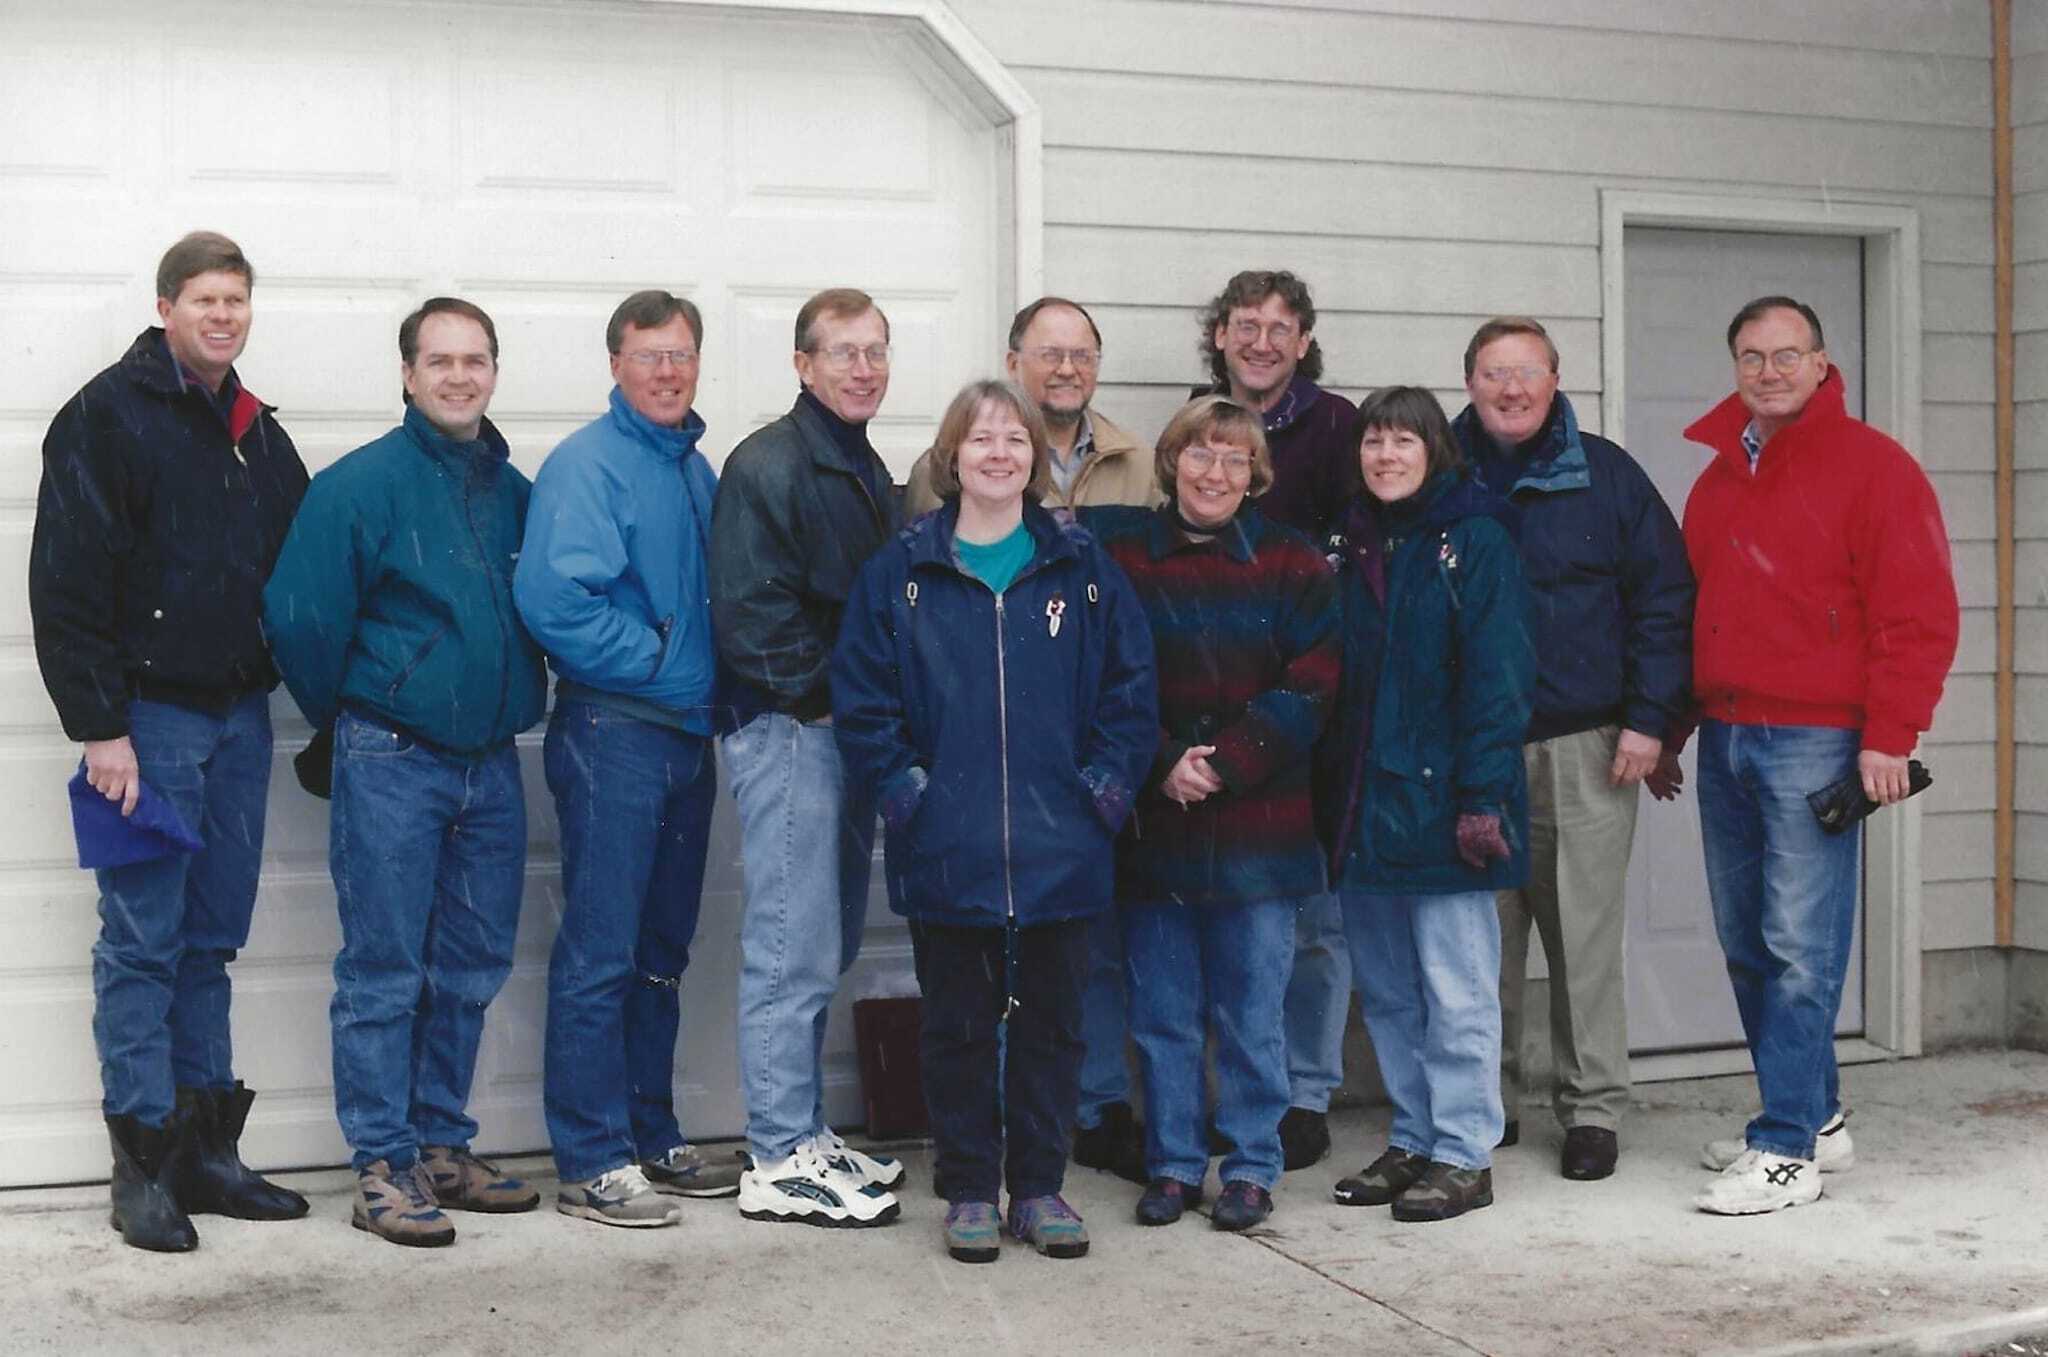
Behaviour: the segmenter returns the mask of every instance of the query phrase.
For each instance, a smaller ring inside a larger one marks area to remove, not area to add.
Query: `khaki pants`
[[[1624,977],[1625,882],[1638,805],[1638,787],[1611,787],[1609,774],[1619,738],[1619,726],[1609,725],[1524,746],[1530,808],[1530,876],[1524,889],[1501,892],[1497,901],[1501,928],[1502,1093],[1508,1119],[1515,1119],[1524,1094],[1521,1049],[1529,935],[1532,922],[1541,938],[1549,970],[1550,1030],[1556,1080],[1552,1104],[1561,1125],[1616,1129],[1630,1096]]]

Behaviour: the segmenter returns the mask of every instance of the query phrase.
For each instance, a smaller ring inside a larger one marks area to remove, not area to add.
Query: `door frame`
[[[1823,200],[1602,190],[1600,247],[1602,298],[1602,428],[1615,433],[1626,428],[1625,231],[1630,226],[1810,234],[1855,237],[1864,245],[1865,418],[1911,450],[1919,447],[1922,413],[1921,245],[1918,210],[1900,205]],[[1865,1035],[1836,1039],[1838,1060],[1862,1061],[1918,1056],[1922,1050],[1922,807],[1917,799],[1865,821]],[[1631,1060],[1636,1079],[1681,1078],[1745,1071],[1751,1064],[1745,1049],[1651,1055]]]

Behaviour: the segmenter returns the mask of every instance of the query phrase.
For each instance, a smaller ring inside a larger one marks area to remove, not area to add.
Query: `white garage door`
[[[602,326],[623,294],[653,284],[693,296],[708,318],[700,406],[713,460],[793,400],[790,323],[803,296],[833,283],[865,286],[890,312],[899,359],[875,438],[900,476],[927,441],[949,392],[993,365],[1007,292],[997,273],[1009,224],[998,217],[1008,153],[995,130],[904,24],[738,16],[667,4],[184,4],[92,0],[0,12],[0,427],[0,750],[11,805],[0,834],[0,1185],[105,1176],[89,1015],[95,890],[73,859],[63,786],[75,763],[35,674],[24,573],[43,431],[54,410],[151,320],[155,258],[185,229],[216,228],[237,237],[259,270],[253,340],[240,368],[318,469],[396,421],[396,324],[422,296],[450,291],[494,313],[504,349],[494,416],[530,475],[557,439],[600,411],[609,385]],[[338,934],[326,864],[326,809],[297,790],[288,761],[306,729],[281,691],[268,849],[252,940],[235,969],[237,1070],[263,1094],[244,1147],[253,1161],[277,1165],[337,1162],[346,1155],[332,1116],[326,1010]],[[559,904],[553,812],[538,772],[538,729],[526,741],[532,861],[515,975],[493,1010],[473,1102],[485,1151],[538,1147],[544,970]],[[739,904],[737,838],[727,802],[715,833],[701,930],[687,981],[679,1085],[688,1135],[736,1135],[743,1126],[732,1031]],[[829,1058],[833,1117],[859,1120],[844,1004],[886,970],[908,969],[908,942],[877,894],[869,952],[843,994]]]

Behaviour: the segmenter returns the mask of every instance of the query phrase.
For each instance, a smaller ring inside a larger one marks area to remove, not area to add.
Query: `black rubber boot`
[[[113,1156],[110,1222],[128,1245],[151,1251],[180,1252],[195,1249],[200,1241],[190,1220],[175,1199],[171,1182],[184,1128],[175,1115],[163,1128],[148,1127],[130,1115],[106,1117]]]
[[[309,1213],[309,1202],[300,1194],[267,1181],[243,1165],[237,1146],[255,1094],[238,1081],[232,1090],[181,1088],[177,1091],[179,1114],[187,1119],[188,1130],[173,1181],[177,1204],[187,1213],[221,1215],[238,1219],[263,1221],[297,1219]]]

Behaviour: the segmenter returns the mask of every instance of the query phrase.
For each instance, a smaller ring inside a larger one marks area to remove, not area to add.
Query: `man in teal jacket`
[[[265,629],[286,684],[315,729],[333,728],[331,859],[343,937],[331,1010],[336,1109],[359,1176],[352,1223],[401,1245],[451,1244],[456,1232],[439,1207],[520,1212],[538,1205],[538,1193],[469,1153],[477,1125],[465,1112],[486,1010],[510,972],[525,868],[525,803],[513,737],[538,722],[546,700],[544,663],[513,607],[513,581],[531,488],[485,413],[496,382],[498,343],[490,316],[468,301],[438,296],[405,319],[398,333],[408,408],[402,425],[322,471],[307,493],[264,594]]]
[[[675,1198],[737,1194],[742,1162],[732,1150],[712,1157],[683,1142],[672,1094],[681,984],[696,926],[717,781],[713,744],[718,663],[712,636],[706,555],[716,478],[698,445],[706,426],[694,408],[704,326],[696,305],[659,289],[636,292],[617,307],[605,333],[614,380],[608,411],[561,442],[537,476],[514,590],[520,612],[559,675],[544,765],[561,827],[563,906],[549,967],[544,1096],[563,1213],[618,1226],[662,1226],[680,1218]]]

